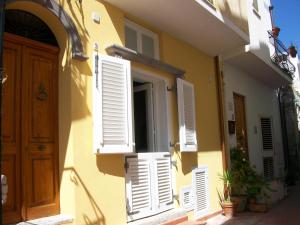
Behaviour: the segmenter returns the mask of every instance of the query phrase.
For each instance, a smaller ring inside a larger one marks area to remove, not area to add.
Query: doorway
[[[39,31],[46,29],[45,24],[33,15],[19,10],[8,10],[6,21],[7,21],[6,32],[4,36],[4,68],[8,78],[3,87],[3,112],[2,135],[3,144],[2,159],[2,173],[7,176],[8,184],[8,195],[6,204],[3,206],[4,218],[3,217],[4,224],[10,224],[37,218],[53,215],[59,213],[58,151],[58,103],[57,98],[58,80],[58,56],[59,50],[53,39],[51,42],[44,41],[43,36],[39,35]],[[27,38],[26,33],[30,33],[30,26],[42,27],[36,31],[36,36]],[[11,21],[15,21],[15,27],[10,27]],[[27,18],[32,24],[25,24]],[[52,35],[44,38],[50,39],[55,36]],[[24,18],[18,25],[17,21]],[[16,29],[20,25],[23,29]]]
[[[246,152],[246,155],[248,159],[249,157],[248,148],[247,131],[246,120],[245,101],[245,97],[241,95],[235,93],[233,94],[234,102],[234,106],[236,125],[236,137],[237,147],[241,149]]]

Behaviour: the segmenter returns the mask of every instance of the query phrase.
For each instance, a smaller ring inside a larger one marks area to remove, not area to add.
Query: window
[[[265,178],[269,180],[273,179],[274,175],[274,151],[272,123],[272,118],[270,117],[262,117],[260,118],[261,132],[262,141],[263,161],[263,173]]]
[[[93,147],[95,153],[103,153],[107,154],[120,153],[126,154],[125,159],[126,200],[127,214],[130,221],[149,216],[174,208],[173,199],[171,169],[171,156],[169,152],[170,147],[168,133],[168,116],[167,87],[164,79],[144,73],[131,70],[131,65],[130,61],[118,58],[94,53],[93,96]],[[182,150],[193,151],[197,150],[196,140],[195,121],[194,90],[193,85],[181,79],[177,80],[178,91],[177,95],[180,112],[180,139]]]
[[[263,160],[263,172],[265,179],[270,180],[272,180],[274,177],[274,161],[273,157],[264,157]]]
[[[261,118],[260,119],[261,127],[262,143],[262,147],[263,151],[273,151],[273,141],[272,126],[272,122],[270,117],[263,117]]]
[[[125,24],[125,45],[126,47],[136,51],[145,55],[152,58],[159,59],[159,46],[158,35],[149,30],[142,27],[126,19]]]
[[[259,13],[258,0],[253,0],[253,5],[252,3],[253,9],[256,13]]]

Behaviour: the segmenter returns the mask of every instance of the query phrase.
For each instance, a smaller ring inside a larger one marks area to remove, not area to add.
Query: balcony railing
[[[269,38],[270,42],[274,47],[274,52],[271,56],[271,58],[272,62],[280,68],[284,73],[288,75],[289,78],[293,79],[295,70],[295,67],[289,59],[289,54],[286,47],[284,45],[278,38],[273,35],[272,31],[268,31]]]

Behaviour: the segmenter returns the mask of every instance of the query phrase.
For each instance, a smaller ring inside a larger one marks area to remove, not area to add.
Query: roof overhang
[[[254,78],[263,82],[267,85],[273,88],[278,88],[282,86],[292,84],[292,78],[291,78],[281,70],[271,61],[270,57],[262,57],[261,55],[257,54],[255,50],[251,49],[249,45],[245,45],[243,49],[240,49],[233,54],[224,58],[224,61],[232,65],[249,74],[254,77]]]
[[[217,10],[216,10],[206,2],[202,0],[150,0],[104,0],[107,2],[121,9],[125,12],[137,18],[141,18],[150,25],[170,34],[175,37],[186,42],[209,55],[214,56],[230,51],[230,50],[249,43],[249,35],[244,32],[230,20],[224,16]]]

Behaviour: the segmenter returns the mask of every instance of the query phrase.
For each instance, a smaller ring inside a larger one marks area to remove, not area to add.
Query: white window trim
[[[156,90],[156,83],[163,81],[167,84],[168,80],[165,78],[159,76],[150,72],[140,69],[136,68],[132,68],[132,79],[136,81],[147,82],[149,82],[153,84],[153,114],[155,119],[156,115],[160,115],[159,110],[158,108],[157,110],[157,101],[159,96],[155,96],[157,95]],[[170,112],[168,94],[167,92],[165,97],[166,103],[166,112],[165,112],[167,116],[167,134],[163,134],[167,137],[167,142],[170,143],[170,120],[171,122],[170,118]],[[158,131],[158,120],[153,119],[153,123],[154,123],[155,136],[162,135],[157,133]],[[159,152],[157,149],[158,144],[157,142],[158,138],[155,138],[154,149],[156,150],[153,152]],[[171,152],[171,148],[168,144],[168,151],[162,153],[164,153]]]
[[[158,60],[159,58],[159,41],[158,34],[155,33],[133,22],[127,19],[125,19],[125,26],[126,26],[136,31],[137,35],[137,51],[142,54],[143,54],[142,49],[142,34],[144,34],[152,38],[154,42],[154,58]]]

